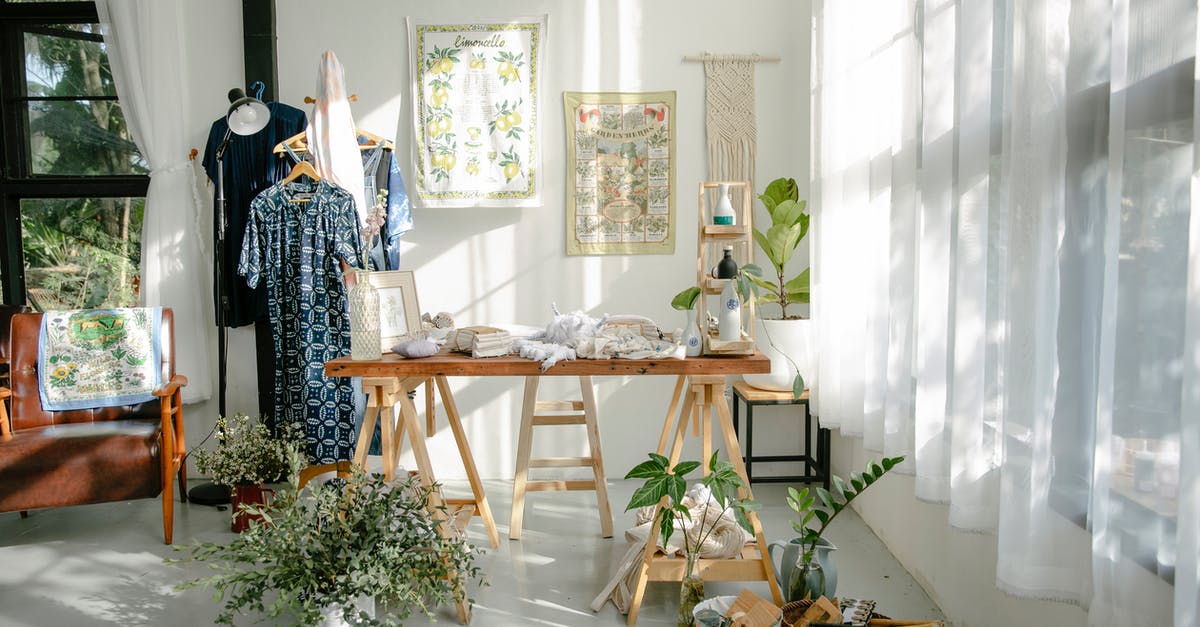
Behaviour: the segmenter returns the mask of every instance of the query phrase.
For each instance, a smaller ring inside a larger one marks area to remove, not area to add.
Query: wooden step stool
[[[612,518],[603,466],[594,389],[590,376],[580,376],[581,401],[537,401],[537,393],[540,377],[526,377],[519,435],[510,524],[510,539],[520,540],[526,491],[595,490],[597,498],[602,532],[602,537],[608,538],[613,536]],[[585,425],[590,457],[559,457],[531,458],[532,439],[534,426]],[[529,468],[564,468],[568,467],[591,467],[593,472],[593,480],[528,480]]]

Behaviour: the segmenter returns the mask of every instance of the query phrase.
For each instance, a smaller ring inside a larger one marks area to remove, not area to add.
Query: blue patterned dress
[[[325,377],[324,361],[350,354],[350,333],[346,294],[339,261],[358,266],[359,227],[352,197],[344,190],[324,180],[314,183],[301,179],[288,184],[276,183],[262,192],[251,204],[238,270],[252,287],[265,280],[275,353],[275,414],[278,425],[302,425],[307,439],[307,452],[312,464],[351,459],[354,436],[354,393],[349,379]],[[307,197],[307,202],[291,202]]]

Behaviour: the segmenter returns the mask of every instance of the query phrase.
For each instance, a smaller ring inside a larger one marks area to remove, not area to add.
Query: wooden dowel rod
[[[702,62],[710,60],[717,61],[740,61],[763,62],[777,62],[781,61],[781,57],[777,55],[739,54],[704,54],[700,55],[689,55],[682,58],[686,62]]]

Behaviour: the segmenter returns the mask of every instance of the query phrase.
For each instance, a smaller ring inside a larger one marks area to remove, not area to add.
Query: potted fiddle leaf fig
[[[789,306],[810,303],[810,272],[808,268],[789,278],[785,269],[809,229],[809,216],[806,212],[806,202],[798,198],[798,186],[793,178],[780,178],[771,182],[758,197],[771,217],[770,225],[765,231],[755,228],[753,232],[755,242],[770,264],[770,276],[755,264],[748,264],[743,269],[742,290],[761,304],[778,304],[780,314],[776,319],[766,317],[765,308],[759,306],[759,348],[772,362],[771,373],[744,375],[745,380],[752,386],[764,389],[793,392],[794,397],[799,398],[805,387],[804,375],[811,366],[810,321],[789,310]]]
[[[830,545],[822,536],[834,519],[867,489],[904,460],[903,455],[870,462],[862,473],[852,473],[848,482],[835,474],[831,478],[832,491],[817,486],[812,492],[806,487],[799,490],[788,487],[787,503],[797,516],[791,523],[793,530],[801,535],[786,543],[779,541],[771,543],[768,550],[774,560],[775,549],[783,549],[776,575],[788,602],[823,596],[833,596],[836,583],[836,571],[832,569],[832,562],[825,559]]]
[[[677,528],[684,534],[682,549],[685,560],[685,572],[681,585],[678,627],[690,627],[694,624],[693,609],[704,597],[704,583],[697,570],[702,549],[715,532],[733,530],[737,527],[752,535],[753,528],[745,513],[759,509],[758,502],[738,496],[738,492],[745,489],[745,484],[731,462],[719,460],[715,450],[708,464],[709,471],[689,493],[685,476],[700,467],[699,461],[680,461],[672,467],[668,458],[654,453],[649,454],[650,459],[634,467],[624,478],[643,478],[646,482],[632,494],[627,510],[655,506],[666,499],[656,518],[650,521],[650,525],[658,525],[660,543],[667,548]]]

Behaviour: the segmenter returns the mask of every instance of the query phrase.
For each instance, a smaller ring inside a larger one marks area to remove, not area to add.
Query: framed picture
[[[368,274],[370,282],[379,293],[380,307],[381,346],[386,351],[399,342],[421,330],[421,321],[413,270],[398,270],[396,271],[375,271]]]

